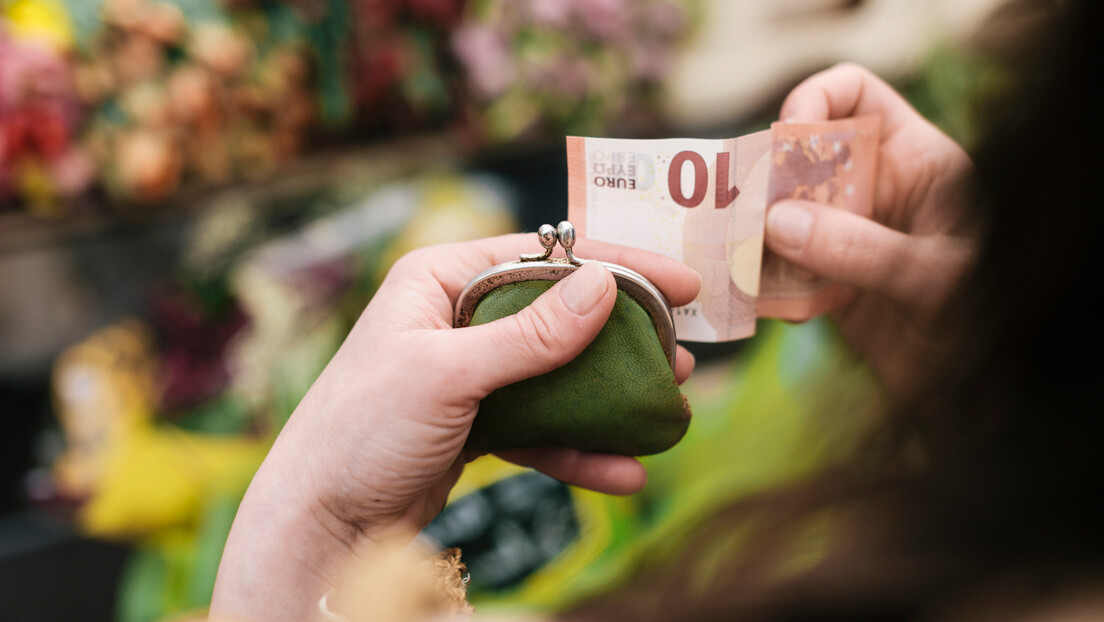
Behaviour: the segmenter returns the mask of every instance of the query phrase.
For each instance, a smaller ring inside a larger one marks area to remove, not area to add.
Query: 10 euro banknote
[[[717,342],[753,336],[757,316],[802,320],[825,311],[832,302],[835,285],[805,275],[764,250],[764,213],[770,204],[786,197],[813,200],[867,216],[871,215],[880,121],[879,117],[862,117],[817,123],[774,123],[770,129],[733,139],[672,139],[646,140],[568,137],[569,217],[580,235],[598,240],[652,250],[686,263],[703,275],[702,291],[691,304],[675,309],[676,329],[679,340]]]

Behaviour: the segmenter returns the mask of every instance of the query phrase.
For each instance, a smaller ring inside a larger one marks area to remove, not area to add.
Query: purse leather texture
[[[659,453],[673,446],[683,437],[689,425],[690,410],[679,389],[648,313],[630,295],[618,290],[617,301],[606,324],[589,346],[571,362],[546,374],[509,385],[493,392],[481,402],[465,448],[482,453],[525,447],[552,446],[636,456]],[[517,313],[554,285],[554,281],[534,280],[504,285],[488,293],[477,306],[470,324],[478,325]]]

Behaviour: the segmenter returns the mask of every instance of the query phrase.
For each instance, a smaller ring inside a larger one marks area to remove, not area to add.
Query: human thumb
[[[770,206],[766,216],[766,244],[771,251],[798,266],[829,280],[892,296],[904,284],[902,278],[910,269],[916,256],[916,243],[910,236],[848,211],[807,201],[785,200]]]
[[[616,300],[617,288],[612,274],[599,261],[590,261],[537,298],[534,302],[516,314],[482,325],[468,327],[454,331],[452,337],[459,341],[455,345],[467,354],[469,378],[484,394],[517,381],[545,373],[561,366],[575,358],[597,335],[606,322]]]

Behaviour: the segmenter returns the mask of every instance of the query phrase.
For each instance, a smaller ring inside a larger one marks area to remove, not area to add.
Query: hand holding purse
[[[618,287],[617,301],[604,327],[593,341],[576,359],[548,373],[500,388],[482,400],[465,447],[478,453],[541,446],[566,447],[580,450],[638,456],[662,452],[681,440],[689,425],[690,409],[674,377],[675,332],[671,309],[662,293],[645,277],[620,265],[603,262],[614,276]],[[461,293],[456,307],[454,327],[484,324],[516,313],[585,263],[573,254],[575,228],[565,220],[556,228],[544,224],[537,233],[544,253],[521,256],[518,261],[497,265],[477,275]],[[564,248],[566,259],[550,257],[557,243]]]

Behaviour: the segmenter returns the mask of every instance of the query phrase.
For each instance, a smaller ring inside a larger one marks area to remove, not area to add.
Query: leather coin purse
[[[556,370],[496,390],[482,400],[465,448],[483,453],[525,447],[552,446],[637,456],[660,453],[680,441],[689,426],[690,410],[674,378],[675,330],[670,306],[660,291],[645,277],[623,266],[602,262],[614,276],[619,292],[611,315],[593,342],[575,359]],[[585,262],[574,256],[575,230],[566,220],[556,228],[544,224],[537,233],[544,253],[521,256],[518,261],[497,265],[477,275],[461,293],[455,311],[455,328],[482,324],[517,313]],[[563,247],[567,259],[550,257],[557,243]]]

